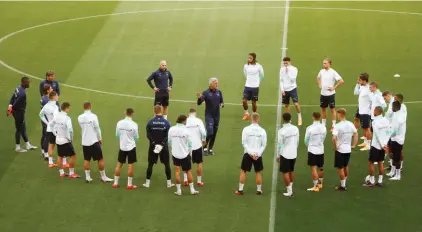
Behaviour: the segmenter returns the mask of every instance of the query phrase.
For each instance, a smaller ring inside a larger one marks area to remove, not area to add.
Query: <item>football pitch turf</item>
[[[287,200],[282,194],[284,188],[280,177],[276,181],[276,189],[272,189],[278,96],[278,76],[281,60],[282,39],[285,26],[285,1],[274,2],[0,2],[0,45],[0,60],[9,66],[0,66],[0,94],[5,108],[22,74],[29,74],[33,79],[28,94],[26,121],[30,141],[38,146],[42,127],[39,118],[39,80],[47,70],[54,70],[61,85],[60,102],[69,101],[73,107],[70,113],[74,126],[77,157],[76,172],[84,176],[80,132],[76,117],[83,112],[82,103],[87,100],[93,102],[93,111],[98,115],[103,135],[103,146],[107,175],[112,178],[119,148],[115,136],[115,127],[127,106],[135,109],[135,121],[139,124],[141,139],[137,142],[138,162],[135,167],[134,184],[140,187],[145,180],[148,144],[144,127],[152,115],[153,94],[146,82],[146,77],[157,68],[160,60],[165,59],[175,79],[171,96],[172,101],[169,110],[169,120],[173,125],[177,116],[195,106],[195,93],[206,89],[211,76],[217,76],[227,105],[221,112],[221,123],[214,150],[217,156],[204,157],[204,183],[199,196],[190,196],[186,187],[182,197],[173,196],[174,189],[166,189],[163,164],[155,165],[150,189],[125,190],[127,167],[123,168],[119,190],[100,182],[98,169],[93,162],[91,174],[96,180],[87,185],[83,178],[76,180],[60,179],[57,170],[47,168],[47,164],[40,157],[39,150],[18,154],[14,152],[14,124],[12,118],[1,117],[0,174],[0,231],[100,231],[104,232],[123,231],[173,232],[214,231],[247,232],[276,231],[422,231],[421,215],[422,189],[420,177],[422,124],[417,118],[422,111],[422,97],[420,93],[422,67],[420,58],[422,53],[422,2],[290,2],[288,19],[287,54],[299,70],[298,89],[304,118],[296,167],[295,197]],[[371,81],[379,81],[380,89],[403,93],[408,113],[403,180],[392,183],[386,177],[384,188],[365,189],[361,186],[367,173],[367,152],[352,151],[347,192],[335,192],[332,187],[339,183],[334,165],[330,134],[326,140],[325,188],[317,193],[306,192],[312,183],[303,136],[306,128],[311,122],[311,112],[319,110],[319,90],[315,78],[325,57],[333,59],[333,67],[346,81],[337,91],[337,105],[347,107],[349,120],[353,120],[358,97],[352,94],[357,75],[368,71]],[[268,143],[264,156],[263,186],[264,196],[255,195],[254,173],[248,174],[243,197],[232,194],[237,187],[242,154],[241,131],[249,123],[241,120],[244,111],[240,105],[244,85],[243,66],[249,52],[256,52],[265,70],[265,79],[260,87],[259,112],[262,118],[261,125],[268,133]],[[203,118],[204,106],[199,106],[197,114]],[[293,123],[298,119],[293,108]],[[401,78],[392,78],[398,72]]]

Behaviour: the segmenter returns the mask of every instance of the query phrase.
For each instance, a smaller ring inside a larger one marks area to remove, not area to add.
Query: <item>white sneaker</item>
[[[115,180],[107,177],[105,177],[101,179],[103,180],[101,181],[106,182],[111,182]]]
[[[199,194],[199,191],[195,190],[193,191],[191,191],[191,195],[195,195]]]
[[[362,148],[361,147],[360,151],[368,151],[371,149],[367,146],[366,146]]]
[[[401,178],[397,176],[395,176],[389,179],[390,180],[401,180]]]
[[[293,195],[292,191],[291,193],[289,193],[287,192],[282,194],[287,197],[292,197]]]
[[[86,178],[86,182],[89,183],[93,181],[94,180],[90,177],[88,178]]]
[[[144,182],[143,187],[148,188],[150,187],[150,185],[145,183]]]
[[[19,148],[19,149],[14,150],[19,153],[23,153],[28,151],[27,150]]]
[[[183,195],[182,194],[182,192],[181,191],[177,191],[173,193],[176,195],[179,196]]]
[[[392,172],[388,172],[390,173],[386,174],[387,176],[392,177],[394,176],[394,173]]]
[[[37,147],[32,145],[26,146],[26,149],[29,150],[33,150],[37,149]]]
[[[364,140],[366,138],[363,136],[359,138],[362,140]]]
[[[171,183],[172,184],[167,184],[167,188],[171,188],[175,186],[175,184]]]

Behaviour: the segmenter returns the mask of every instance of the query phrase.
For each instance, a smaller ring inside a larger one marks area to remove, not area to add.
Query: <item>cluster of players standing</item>
[[[384,171],[383,162],[387,151],[392,161],[390,175],[392,180],[401,180],[402,151],[406,130],[407,111],[401,94],[396,94],[394,100],[390,92],[381,93],[376,82],[369,83],[369,75],[364,73],[359,76],[353,93],[359,96],[359,104],[354,124],[346,120],[346,109],[335,109],[335,90],[345,82],[331,66],[331,60],[325,59],[321,70],[317,76],[317,82],[321,91],[320,102],[321,112],[312,113],[313,124],[307,127],[304,141],[308,149],[308,164],[312,169],[313,186],[307,190],[317,192],[323,188],[324,145],[327,132],[326,128],[327,108],[331,109],[332,123],[332,142],[335,152],[334,166],[338,171],[341,184],[334,189],[345,192],[350,153],[358,144],[357,127],[361,126],[364,132],[362,150],[369,150],[369,172],[364,187],[382,186]],[[160,61],[160,67],[147,78],[147,82],[155,93],[154,108],[155,117],[149,121],[146,127],[147,136],[150,142],[148,152],[148,166],[146,172],[146,182],[142,185],[149,189],[154,164],[159,161],[164,164],[168,189],[175,185],[171,182],[170,149],[175,169],[176,195],[182,195],[180,173],[184,174],[183,184],[190,187],[190,193],[194,195],[199,193],[194,187],[192,172],[192,162],[197,164],[197,187],[203,186],[202,177],[202,169],[203,155],[214,155],[213,148],[217,133],[220,119],[220,109],[224,104],[222,92],[218,88],[218,78],[209,79],[209,88],[201,93],[196,94],[198,106],[205,102],[205,124],[197,117],[195,109],[190,109],[188,116],[180,115],[175,126],[171,127],[167,119],[169,100],[169,93],[172,89],[173,77],[167,69],[167,61]],[[40,116],[43,128],[41,140],[42,154],[48,162],[48,168],[59,167],[59,177],[80,178],[74,171],[75,161],[75,151],[73,145],[73,130],[71,118],[67,114],[70,110],[70,104],[64,101],[59,108],[58,99],[61,91],[54,72],[49,71],[40,85],[41,101]],[[98,118],[92,111],[92,104],[86,101],[83,105],[85,112],[77,118],[82,131],[82,140],[86,181],[91,183],[90,168],[90,160],[98,161],[102,182],[113,182],[114,189],[119,186],[120,170],[124,163],[128,162],[128,180],[127,189],[137,188],[133,183],[133,165],[136,161],[136,140],[139,139],[138,126],[133,120],[134,110],[130,108],[126,109],[126,118],[117,122],[116,135],[120,142],[118,160],[113,179],[106,176],[101,145],[102,138]],[[243,129],[242,140],[244,154],[241,164],[239,187],[235,194],[242,195],[247,172],[251,171],[253,165],[256,174],[257,194],[262,194],[262,175],[263,167],[262,156],[267,144],[267,136],[265,130],[259,126],[260,116],[257,112],[259,87],[264,77],[263,67],[257,62],[255,53],[250,53],[243,70],[246,80],[242,103],[244,110],[243,120],[251,119],[251,124]],[[298,126],[302,125],[302,121],[296,81],[299,70],[292,65],[290,57],[285,57],[280,72],[280,85],[282,102],[285,106],[286,113],[282,114],[283,125],[277,135],[277,159],[287,191],[284,196],[289,197],[293,196],[294,169],[299,143],[299,128],[291,123],[292,117],[289,104],[291,98],[298,114]],[[11,97],[8,109],[8,115],[13,114],[16,128],[16,152],[26,152],[20,146],[20,136],[25,140],[27,150],[37,149],[29,143],[25,125],[26,91],[30,83],[29,78],[23,77],[19,86]],[[375,163],[379,168],[378,182],[375,182],[374,170]],[[57,144],[58,156],[57,165],[53,159],[54,149]],[[248,101],[252,101],[252,115],[248,110]],[[65,173],[64,168],[69,168],[69,173]]]

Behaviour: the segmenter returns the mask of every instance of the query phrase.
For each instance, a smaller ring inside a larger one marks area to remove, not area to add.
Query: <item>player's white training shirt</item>
[[[354,124],[349,121],[344,120],[334,125],[333,132],[333,136],[337,137],[336,143],[336,150],[341,153],[351,153],[351,147],[353,135],[355,133],[357,133],[357,129],[355,128]]]
[[[315,155],[320,155],[324,154],[324,143],[327,133],[326,127],[323,125],[318,121],[319,122],[313,122],[313,124],[307,127],[305,135],[305,144],[308,148],[308,152],[309,152]]]
[[[254,63],[256,64],[245,64],[244,67],[244,74],[246,78],[246,80],[245,87],[256,88],[258,88],[262,79],[264,78],[264,72],[263,67],[258,63]]]
[[[56,137],[56,144],[58,145],[62,145],[67,143],[71,143],[73,139],[73,128],[72,124],[71,119],[67,114],[66,112],[58,112],[50,123],[52,130],[53,133]]]
[[[194,115],[190,115],[187,119],[186,126],[188,129],[191,135],[192,143],[192,150],[196,150],[201,148],[202,146],[202,141],[205,141],[206,137],[206,129],[205,129],[203,121],[199,118],[198,118]]]
[[[116,130],[116,137],[119,138],[120,142],[120,150],[125,151],[129,151],[133,150],[136,146],[136,140],[139,139],[138,125],[129,117],[124,118],[126,119],[121,120],[117,123]]]
[[[283,126],[278,132],[278,156],[282,156],[287,159],[296,159],[297,155],[297,151],[299,142],[299,128],[289,123],[285,123],[287,124],[283,124]]]
[[[385,116],[389,121],[391,125],[392,123],[393,112],[392,108],[393,100],[392,98],[388,104],[388,108],[385,114]]]
[[[357,83],[354,90],[354,94],[359,96],[358,101],[359,110],[359,114],[364,115],[370,115],[371,113],[371,97],[370,95],[371,93],[369,89],[369,85],[365,85],[365,86],[358,84]]]
[[[53,119],[56,114],[59,113],[59,109],[57,105],[56,106],[56,101],[49,101],[41,110],[39,115],[43,123],[47,125],[46,131],[48,132],[52,132],[52,129],[50,123]]]
[[[169,129],[168,136],[168,142],[171,147],[172,154],[175,158],[179,159],[183,159],[185,158],[191,153],[192,149],[192,142],[191,135],[189,129],[183,124],[179,124],[179,123]]]
[[[261,157],[266,147],[267,143],[267,135],[265,130],[257,124],[253,123],[252,124],[244,128],[242,132],[242,144],[244,148],[244,153],[251,155],[253,154],[259,156],[257,157]]]
[[[282,66],[280,70],[280,89],[283,91],[291,91],[296,88],[297,88],[297,84],[296,81],[298,73],[298,69],[295,67],[291,65],[286,66]]]
[[[394,141],[402,145],[403,145],[405,141],[406,129],[406,116],[401,110],[393,113],[392,128],[391,142],[392,141]]]
[[[380,90],[375,90],[377,91],[371,92],[370,96],[371,100],[371,119],[374,119],[374,109],[379,106],[381,106],[383,109],[387,107],[386,103],[384,99]]]
[[[375,117],[372,123],[373,133],[374,134],[372,139],[371,146],[379,150],[382,150],[385,145],[386,147],[391,136],[391,126],[387,118],[386,118],[381,115],[379,115]]]
[[[101,130],[99,124],[98,117],[89,110],[87,110],[77,118],[82,131],[82,145],[85,146],[90,146],[96,143],[102,139],[101,136]]]
[[[326,96],[330,96],[336,93],[335,90],[330,91],[329,89],[328,91],[328,87],[334,87],[337,80],[338,81],[342,79],[342,78],[334,69],[330,68],[328,70],[324,69],[321,69],[317,77],[320,80],[321,84],[321,95]]]
[[[400,110],[404,115],[404,116],[407,120],[407,108],[405,104],[403,103],[402,102]]]

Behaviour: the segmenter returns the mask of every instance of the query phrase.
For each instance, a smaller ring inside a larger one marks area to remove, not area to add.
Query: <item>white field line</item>
[[[242,9],[249,9],[253,8],[264,9],[285,9],[285,7],[215,7],[211,8],[186,8],[172,9],[150,10],[145,10],[124,12],[105,14],[68,19],[50,22],[29,27],[10,33],[1,38],[0,39],[0,44],[10,37],[24,32],[42,27],[63,23],[83,20],[111,16],[120,16],[130,14],[155,13],[174,11],[204,10],[219,10]],[[388,13],[392,14],[415,15],[422,16],[422,13],[381,10],[365,9],[343,8],[304,7],[288,7],[291,9],[315,10],[348,11],[367,12]],[[133,98],[138,99],[146,99],[151,100],[153,97],[144,96],[111,92],[88,88],[62,83],[61,86],[63,86],[75,89],[92,92],[109,95]],[[0,59],[0,65],[16,73],[27,76],[34,79],[42,80],[45,79],[25,72],[8,64],[4,61]],[[192,103],[196,101],[176,99],[172,99],[171,102]],[[277,104],[258,104],[263,107],[277,107]],[[422,101],[410,101],[405,104],[417,104],[422,103]],[[224,103],[227,105],[239,106],[242,104],[234,103]],[[301,107],[317,107],[320,105],[301,105]],[[339,106],[357,106],[357,104],[344,104]],[[288,48],[282,48],[284,51]]]
[[[281,93],[282,91],[280,87],[280,81],[277,83],[278,87],[278,99],[276,119],[276,127],[275,134],[276,132],[275,141],[275,145],[273,161],[272,179],[271,190],[270,202],[269,223],[269,232],[274,232],[276,211],[277,197],[277,188],[278,170],[278,166],[276,160],[277,153],[278,149],[277,144],[278,131],[280,128],[281,123],[282,105],[282,100]],[[286,0],[285,4],[284,13],[283,38],[282,38],[281,65],[283,65],[282,59],[286,56],[287,52],[288,23],[289,17],[289,12],[290,0]]]

